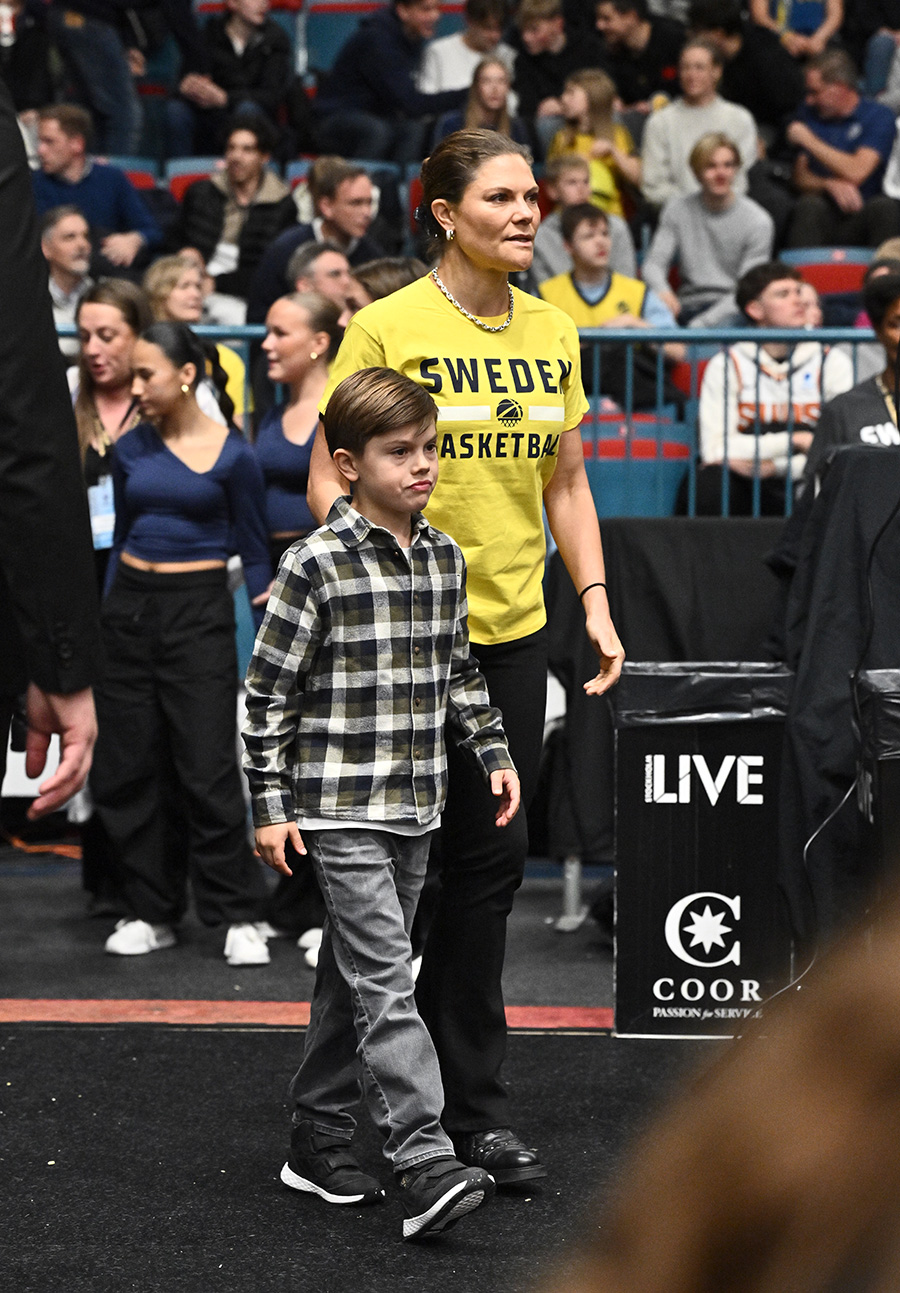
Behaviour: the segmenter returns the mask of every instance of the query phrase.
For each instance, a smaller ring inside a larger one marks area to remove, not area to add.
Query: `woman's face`
[[[159,346],[139,339],[134,346],[133,364],[132,395],[138,400],[142,417],[157,422],[164,418],[185,396],[181,385],[191,385],[196,375],[194,365],[176,366]]]
[[[534,235],[540,220],[538,205],[538,188],[528,164],[519,154],[506,154],[488,160],[481,165],[466,188],[457,207],[438,199],[433,205],[436,215],[441,214],[454,230],[456,242],[461,252],[478,268],[509,272],[528,269],[532,263]]]
[[[199,270],[195,268],[186,268],[166,299],[165,306],[167,318],[173,321],[191,324],[199,322],[202,315],[203,300],[202,279]]]
[[[492,64],[483,69],[479,75],[477,85],[477,97],[481,106],[486,112],[497,113],[505,107],[509,86],[509,79],[505,68],[500,64]]]
[[[111,389],[129,384],[131,378],[132,356],[137,338],[118,307],[109,304],[85,303],[80,308],[77,319],[81,349],[91,381],[99,389]]]
[[[588,95],[583,87],[570,82],[565,85],[560,98],[563,115],[567,122],[577,124],[584,122],[587,117],[589,109]]]
[[[266,336],[261,345],[268,361],[268,375],[271,381],[290,384],[299,382],[314,362],[310,357],[313,352],[321,353],[321,347],[314,344],[316,339],[307,310],[286,299],[279,299],[271,306],[266,319]]]

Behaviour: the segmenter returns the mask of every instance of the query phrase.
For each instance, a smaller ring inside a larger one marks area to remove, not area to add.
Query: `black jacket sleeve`
[[[0,83],[0,310],[0,370],[3,393],[0,411],[0,690],[8,695],[20,689],[25,675],[50,693],[70,693],[89,685],[95,678],[100,654],[96,581],[86,495],[82,477],[73,412],[53,322],[46,265],[41,252],[38,225],[23,144],[7,88]]]

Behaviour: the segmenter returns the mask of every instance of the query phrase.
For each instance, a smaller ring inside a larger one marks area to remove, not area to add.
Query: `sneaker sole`
[[[425,1213],[417,1217],[403,1219],[403,1240],[417,1240],[441,1233],[451,1228],[464,1216],[484,1205],[493,1193],[493,1180],[488,1176],[489,1186],[478,1185],[471,1190],[468,1182],[461,1182],[452,1188]]]
[[[288,1187],[299,1191],[314,1194],[331,1204],[341,1205],[346,1204],[358,1204],[379,1202],[386,1196],[381,1188],[376,1194],[365,1192],[348,1195],[336,1195],[329,1192],[322,1187],[294,1172],[286,1161],[281,1171],[280,1180]]]
[[[122,949],[120,948],[112,948],[107,945],[103,948],[106,954],[118,956],[137,956],[149,954],[156,951],[166,950],[175,946],[177,941],[173,936],[170,941],[165,939],[156,942],[153,946],[137,948]]]

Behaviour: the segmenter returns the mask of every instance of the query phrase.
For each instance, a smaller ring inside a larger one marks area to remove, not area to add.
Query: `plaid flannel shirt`
[[[284,554],[248,669],[244,765],[250,784],[256,826],[293,820],[300,814],[339,820],[428,824],[441,810],[446,792],[445,718],[462,746],[474,753],[485,775],[512,766],[498,710],[490,705],[485,683],[469,650],[464,557],[455,543],[419,515],[414,518],[411,548],[403,550],[388,531],[371,523],[339,497],[325,525]]]

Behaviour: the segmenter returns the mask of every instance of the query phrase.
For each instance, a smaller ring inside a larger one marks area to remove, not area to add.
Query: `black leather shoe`
[[[486,1131],[466,1134],[454,1139],[458,1159],[468,1165],[483,1168],[488,1171],[498,1185],[518,1183],[546,1177],[547,1172],[541,1163],[536,1149],[527,1147],[509,1128],[497,1128]]]

